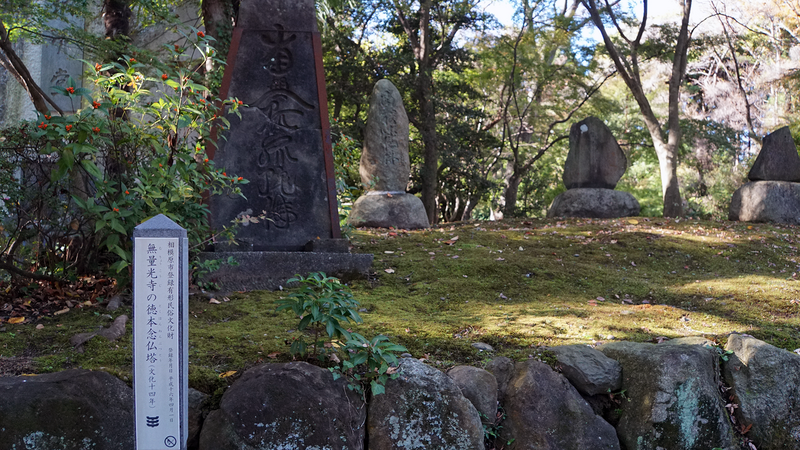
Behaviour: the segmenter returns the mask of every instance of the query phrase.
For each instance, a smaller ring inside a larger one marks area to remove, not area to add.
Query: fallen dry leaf
[[[37,331],[38,330],[44,329],[44,325],[42,324],[38,324],[36,327]]]
[[[218,300],[214,298],[211,298],[209,301],[210,304],[220,304],[222,303]]]
[[[638,220],[633,219],[629,219],[628,222],[630,224],[631,224],[635,225],[639,223]]]
[[[226,371],[228,372],[221,373],[219,376],[219,378],[226,378],[231,376],[237,373],[237,371]]]
[[[13,317],[8,319],[8,323],[11,324],[18,324],[22,323],[26,320],[25,317]]]
[[[52,314],[56,315],[60,315],[66,313],[70,311],[70,308],[64,308],[64,309],[57,311]]]
[[[275,352],[268,354],[267,357],[273,359],[277,358],[277,356],[281,353],[279,352]]]
[[[386,273],[390,274],[395,273],[395,270],[391,268],[388,268],[384,270]]]

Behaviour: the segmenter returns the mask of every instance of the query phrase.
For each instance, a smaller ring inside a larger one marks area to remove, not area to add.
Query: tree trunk
[[[683,209],[677,174],[678,161],[677,160],[677,148],[670,148],[670,145],[661,143],[655,143],[656,152],[659,162],[662,185],[663,205],[663,217],[681,217],[683,214]]]
[[[421,67],[417,82],[416,94],[420,108],[419,127],[424,149],[423,154],[424,160],[422,170],[422,201],[428,216],[429,223],[434,224],[437,220],[437,211],[436,204],[438,169],[438,155],[435,110],[431,97],[432,81],[430,74],[430,69]]]
[[[127,0],[104,0],[103,7],[103,19],[105,30],[105,38],[115,40],[123,36],[128,37],[130,30],[130,20],[132,13]]]
[[[516,212],[516,206],[518,195],[519,186],[524,175],[515,166],[514,171],[508,180],[508,184],[504,194],[504,199],[505,203],[503,209],[503,216],[509,218],[514,217]]]
[[[49,110],[46,103],[50,103],[59,114],[63,116],[63,111],[54,103],[34,80],[24,63],[14,50],[7,32],[1,21],[0,23],[0,50],[3,54],[0,57],[0,65],[8,71],[22,86],[26,91],[34,106],[37,111],[43,114],[48,114]]]

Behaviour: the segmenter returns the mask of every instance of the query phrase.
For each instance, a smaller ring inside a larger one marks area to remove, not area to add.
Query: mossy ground
[[[408,348],[411,354],[443,367],[459,363],[477,364],[491,356],[470,346],[482,341],[496,348],[493,354],[525,359],[540,346],[616,340],[646,341],[699,334],[720,341],[733,331],[743,332],[790,351],[800,347],[800,289],[798,282],[798,227],[757,224],[647,218],[603,220],[527,220],[455,224],[423,231],[355,230],[350,236],[356,252],[375,254],[372,277],[350,283],[355,298],[361,302],[364,323],[351,328],[366,336],[385,334]],[[297,334],[298,319],[287,311],[275,312],[275,300],[287,295],[288,291],[236,293],[212,305],[207,297],[193,296],[190,300],[190,385],[207,393],[220,392],[233,378],[219,378],[219,374],[242,370],[261,361],[289,361],[288,345]],[[31,370],[43,372],[75,367],[107,370],[129,381],[131,369],[131,332],[114,343],[97,336],[86,344],[85,353],[77,353],[69,343],[70,336],[111,324],[101,307],[89,307],[30,323],[0,325],[0,363],[16,358],[32,358]],[[131,314],[125,307],[112,315]]]

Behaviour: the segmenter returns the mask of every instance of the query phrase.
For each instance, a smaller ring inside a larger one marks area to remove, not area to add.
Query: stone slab
[[[583,120],[571,125],[569,137],[570,148],[564,167],[563,181],[567,189],[582,188],[597,188],[614,189],[617,183],[624,173],[627,167],[627,159],[610,130],[600,119],[593,117],[588,117]]]
[[[298,274],[305,276],[312,272],[323,272],[330,276],[335,276],[345,281],[366,276],[370,273],[373,258],[373,254],[328,253],[315,252],[204,252],[199,255],[200,260],[219,259],[226,260],[232,256],[240,265],[233,267],[224,265],[218,270],[204,277],[204,281],[218,283],[223,291],[275,290],[282,286],[286,286],[286,280]]]
[[[729,220],[735,220],[747,222],[770,222],[786,224],[800,224],[800,183],[795,183],[783,181],[755,181],[747,183],[735,191],[732,197],[729,212]]]

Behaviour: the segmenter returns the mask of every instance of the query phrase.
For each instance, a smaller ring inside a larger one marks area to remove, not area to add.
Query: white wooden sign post
[[[134,367],[135,427],[136,450],[186,450],[188,419],[188,246],[187,231],[162,214],[143,222],[134,229],[133,289]]]

